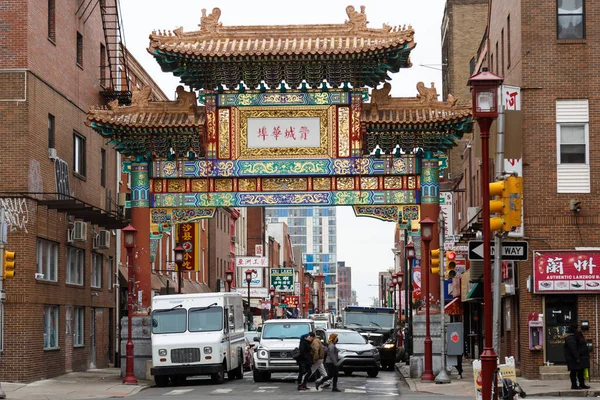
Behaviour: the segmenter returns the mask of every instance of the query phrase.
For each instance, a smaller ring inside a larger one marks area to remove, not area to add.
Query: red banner
[[[299,305],[299,296],[288,295],[284,295],[286,296],[283,296],[283,303],[287,304],[289,308],[290,307],[297,308]]]
[[[600,251],[588,251],[566,250],[564,251],[534,251],[534,293],[589,293],[600,294]]]
[[[183,262],[181,269],[183,271],[198,271],[198,259],[197,255],[198,251],[196,243],[198,239],[198,223],[190,223],[188,224],[182,224],[180,228],[180,242],[185,251]]]
[[[421,298],[421,268],[419,267],[413,267],[412,271],[413,275],[413,299],[417,299]]]
[[[309,286],[305,286],[304,289],[304,302],[308,308],[308,304],[310,303],[310,290]]]

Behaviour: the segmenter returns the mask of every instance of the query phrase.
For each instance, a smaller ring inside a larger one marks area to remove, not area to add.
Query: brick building
[[[338,297],[339,305],[338,310],[343,310],[345,306],[352,305],[352,281],[351,268],[350,266],[346,266],[344,261],[338,261],[338,283]]]
[[[502,298],[502,343],[500,356],[511,355],[515,357],[524,376],[531,378],[547,373],[566,374],[562,348],[562,336],[569,324],[588,321],[590,329],[583,334],[594,342],[597,334],[597,295],[587,289],[587,282],[596,282],[595,272],[573,261],[585,258],[586,266],[595,265],[594,254],[585,251],[597,247],[600,232],[598,186],[593,180],[600,165],[593,151],[600,145],[597,120],[599,106],[596,82],[599,59],[594,56],[599,45],[598,34],[593,27],[598,21],[600,5],[590,1],[563,1],[549,2],[538,0],[526,2],[513,0],[504,2],[492,2],[489,39],[483,38],[479,51],[467,57],[474,60],[473,71],[489,65],[490,71],[504,77],[504,83],[517,98],[511,110],[519,111],[522,122],[513,128],[507,121],[506,141],[522,141],[522,157],[504,161],[504,171],[518,173],[523,176],[524,228],[511,235],[524,237],[530,243],[529,261],[516,263],[512,268],[516,295]],[[475,184],[472,188],[468,188],[460,201],[458,225],[469,227],[467,208],[481,205],[481,196]],[[568,291],[562,290],[551,280],[547,288],[540,285],[539,277],[551,273],[546,264],[548,254],[561,258],[564,262],[553,279],[564,279]],[[479,182],[478,160],[474,156],[470,165],[465,159],[464,170],[468,181]],[[581,282],[569,279],[567,269],[574,266]],[[592,363],[590,377],[598,376],[598,366]],[[593,343],[592,359],[598,355],[598,345]],[[532,321],[541,324],[540,331],[530,327]],[[547,362],[555,363],[554,370],[541,366]],[[547,253],[553,249],[561,249],[560,253]],[[533,269],[534,259],[539,268]]]

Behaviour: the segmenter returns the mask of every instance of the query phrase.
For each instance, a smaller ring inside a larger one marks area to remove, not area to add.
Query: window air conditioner
[[[57,153],[57,152],[56,148],[48,148],[48,155],[49,159],[50,159],[54,160],[58,158]]]
[[[110,247],[110,231],[104,230],[99,232],[98,241],[98,248],[103,249],[109,249]]]
[[[99,249],[99,236],[98,234],[94,232],[92,242],[92,248],[95,250]]]
[[[82,221],[75,221],[74,224],[72,236],[72,240],[75,241],[86,241],[87,239],[87,223],[86,223]]]

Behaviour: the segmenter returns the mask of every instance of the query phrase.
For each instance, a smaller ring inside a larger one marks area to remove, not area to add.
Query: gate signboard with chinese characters
[[[274,287],[277,292],[292,292],[294,289],[294,268],[272,268],[271,271],[271,286]]]
[[[542,294],[560,293],[577,294],[585,293],[600,294],[600,251],[579,251],[575,250],[553,251],[543,251],[534,251],[534,292]]]
[[[187,223],[185,224],[181,224],[180,229],[180,242],[185,251],[183,261],[181,268],[182,271],[198,271],[198,248],[197,243],[199,239],[198,230],[198,223]]]

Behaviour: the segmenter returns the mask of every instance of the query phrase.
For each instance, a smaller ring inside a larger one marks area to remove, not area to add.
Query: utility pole
[[[0,309],[0,340],[2,345],[1,348],[4,349],[4,315],[5,293],[3,286],[4,274],[4,245],[7,240],[6,233],[7,229],[5,227],[5,209],[0,207],[0,257],[2,257],[2,272],[0,275],[0,302],[1,300]],[[5,399],[6,395],[2,388],[0,383],[0,399]]]
[[[445,221],[441,212],[438,219],[439,234],[440,258],[439,264],[440,288],[440,311],[441,323],[440,327],[441,331],[441,367],[439,372],[434,381],[438,384],[443,384],[451,382],[450,378],[447,373],[446,366],[446,347],[445,320],[444,299],[445,295],[444,291],[445,281],[445,251],[444,247],[445,241]]]
[[[501,280],[502,258],[502,248],[503,232],[498,232],[495,236],[494,243],[495,249],[493,275],[493,344],[496,354],[500,355],[500,340],[501,334],[500,329],[501,325],[500,321],[501,315]],[[495,166],[495,179],[503,179],[504,171],[504,142],[505,114],[504,105],[500,105],[497,121],[497,140]],[[483,266],[488,269],[491,266]]]

